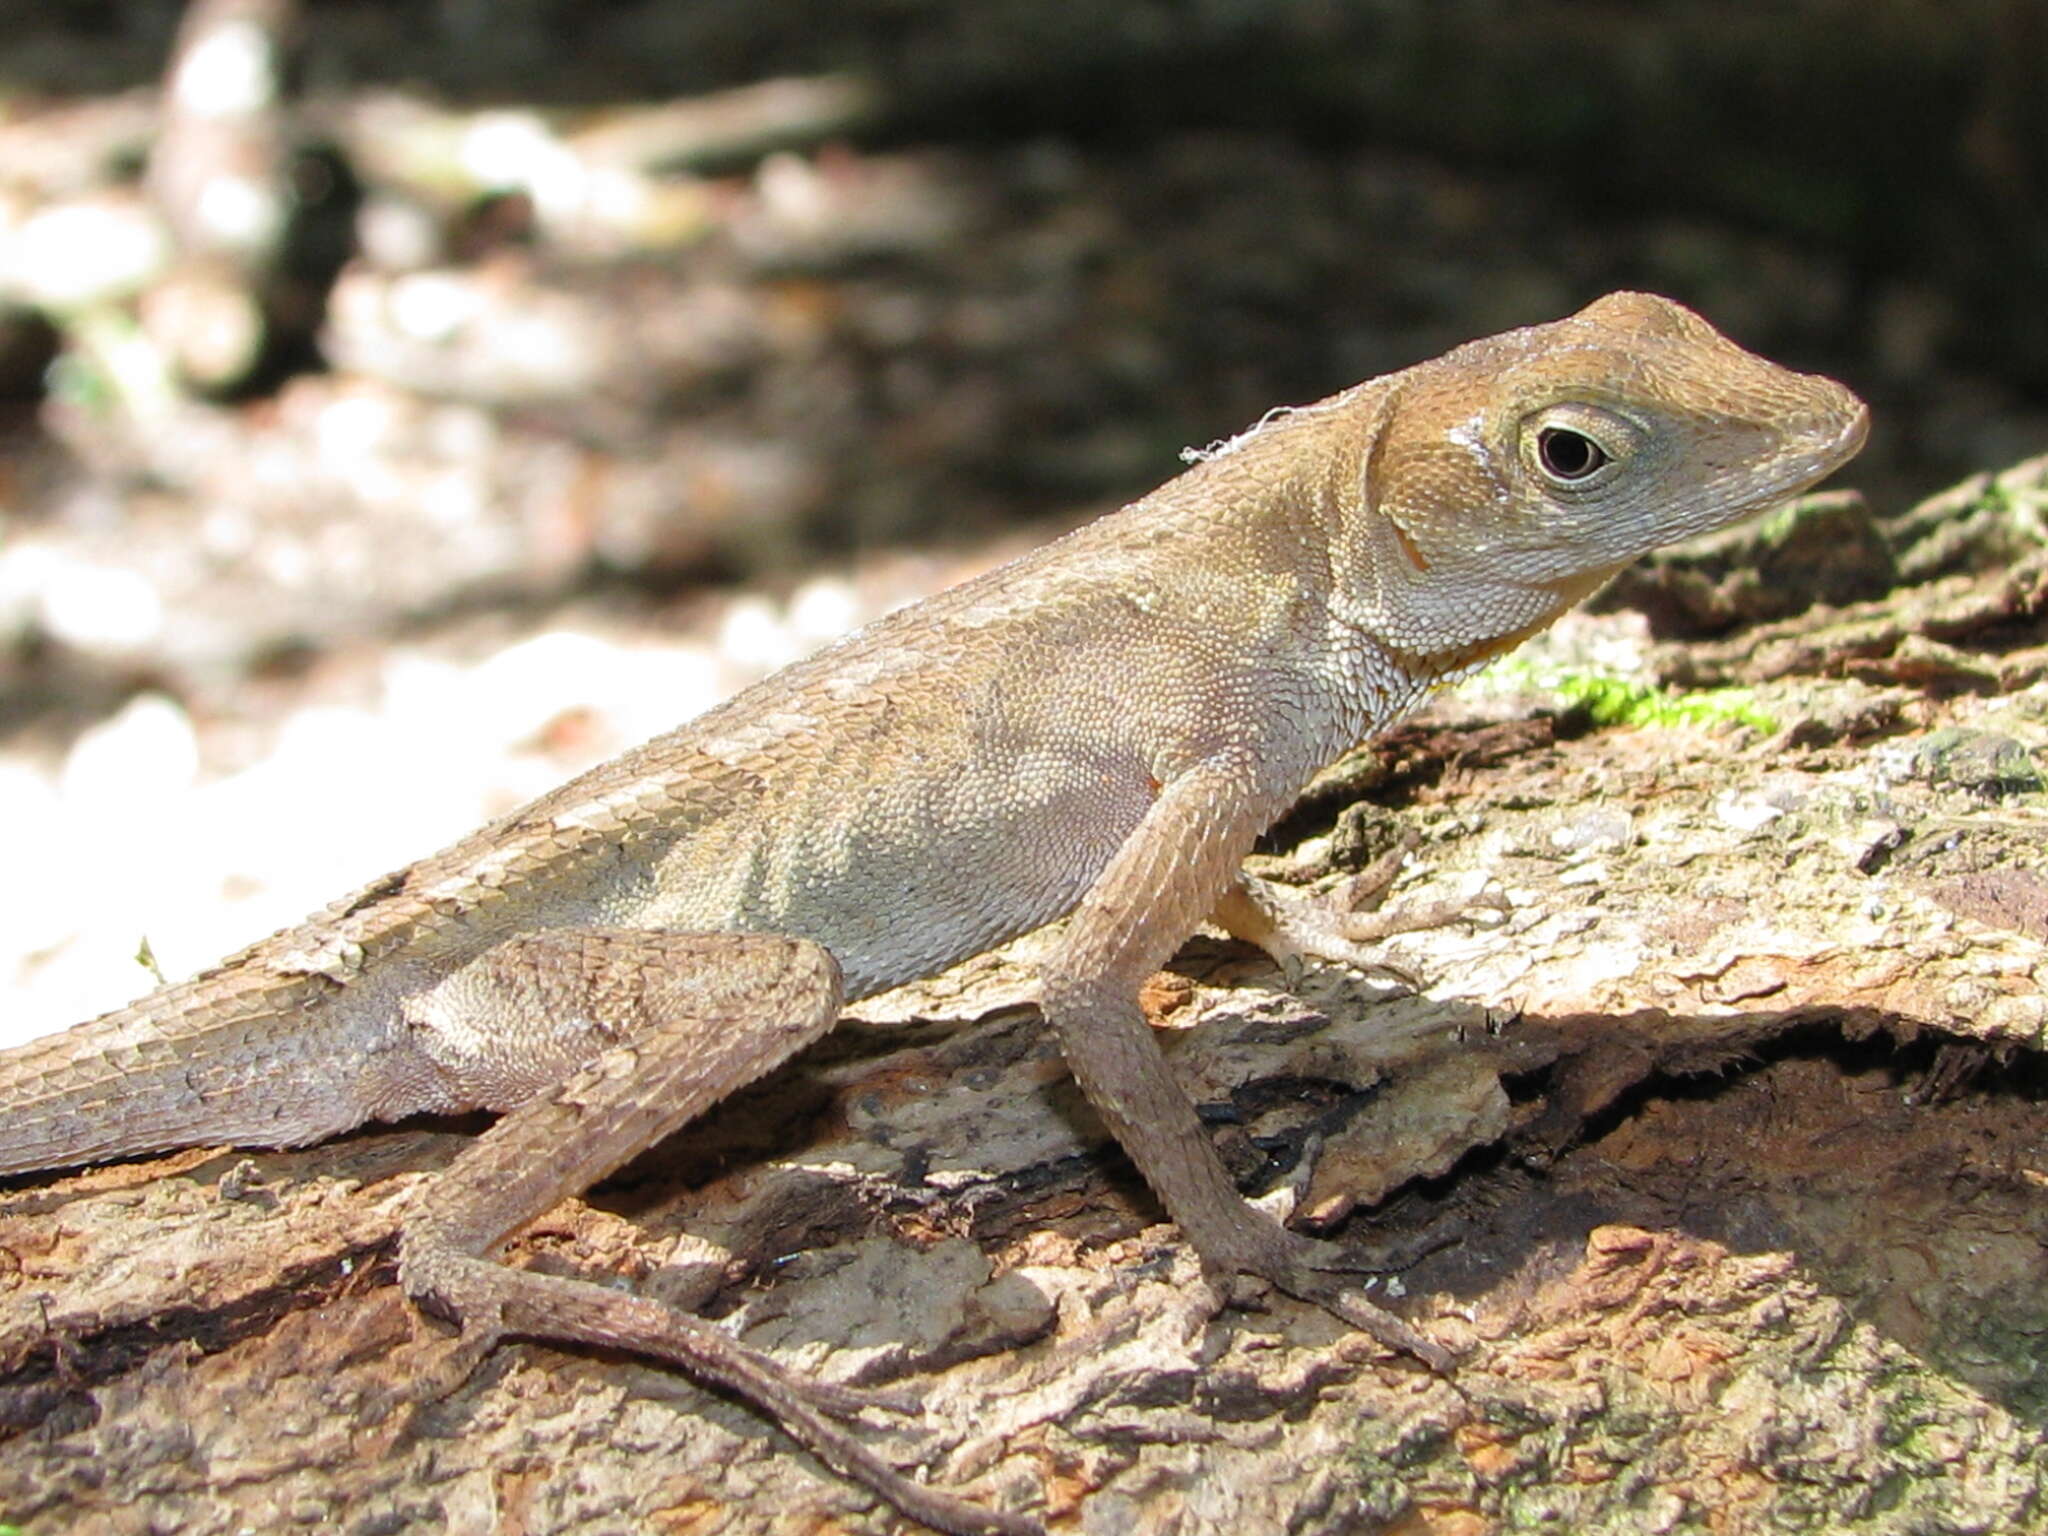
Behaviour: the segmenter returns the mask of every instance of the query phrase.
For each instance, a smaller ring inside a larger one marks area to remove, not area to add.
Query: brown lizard
[[[1363,962],[1359,924],[1241,871],[1243,855],[1318,768],[1393,722],[1429,690],[1517,644],[1651,547],[1733,522],[1816,482],[1861,447],[1868,412],[1847,389],[1747,354],[1678,304],[1620,292],[1562,320],[1493,337],[1264,421],[1133,506],[866,629],[207,971],[66,1033],[0,1054],[0,1173],[44,1169],[194,1144],[302,1145],[373,1120],[481,1107],[506,1113],[425,1190],[403,1226],[400,1280],[421,1307],[459,1321],[475,1354],[505,1335],[621,1347],[665,1359],[735,1392],[906,1514],[942,1530],[1024,1532],[1034,1523],[909,1480],[836,1421],[891,1400],[797,1376],[688,1313],[597,1284],[514,1269],[490,1256],[510,1234],[825,1033],[846,1001],[922,976],[1063,916],[1070,921],[1042,975],[1042,1007],[1078,1080],[1221,1288],[1246,1275],[1325,1307],[1438,1368],[1448,1352],[1355,1292],[1341,1250],[1288,1231],[1241,1199],[1139,1012],[1138,986],[1207,917],[1285,957]]]

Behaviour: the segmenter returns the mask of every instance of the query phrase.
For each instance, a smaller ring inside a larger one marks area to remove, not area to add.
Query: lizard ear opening
[[[1358,472],[1359,507],[1368,516],[1381,512],[1380,493],[1391,424],[1397,404],[1405,391],[1400,383],[1396,382],[1380,391],[1380,397],[1365,425],[1363,443]]]
[[[1346,542],[1355,545],[1361,557],[1354,568],[1368,578],[1378,606],[1386,609],[1409,577],[1427,575],[1433,566],[1399,504],[1382,494],[1389,481],[1389,460],[1398,450],[1391,440],[1397,413],[1406,389],[1398,382],[1383,390],[1365,425],[1357,473],[1358,491],[1356,510],[1346,517],[1351,526]]]

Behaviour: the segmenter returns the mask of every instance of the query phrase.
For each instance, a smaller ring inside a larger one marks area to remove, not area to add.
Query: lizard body
[[[1341,916],[1242,875],[1238,862],[1319,766],[1393,723],[1425,693],[1532,634],[1648,548],[1734,521],[1811,484],[1856,452],[1868,417],[1848,390],[1749,355],[1669,300],[1617,293],[1564,320],[1487,339],[1260,424],[1136,504],[865,630],[202,973],[74,1030],[0,1054],[0,1173],[204,1143],[302,1145],[371,1120],[477,1107],[510,1112],[433,1184],[405,1229],[401,1276],[416,1300],[460,1319],[479,1350],[502,1332],[640,1348],[731,1387],[906,1512],[944,1529],[1022,1531],[1031,1525],[908,1481],[827,1419],[869,1405],[857,1394],[796,1378],[685,1314],[593,1285],[512,1270],[487,1258],[495,1243],[831,1027],[841,1001],[912,980],[1070,913],[1070,927],[1043,977],[1044,1009],[1082,1085],[1215,1275],[1258,1274],[1439,1365],[1444,1352],[1342,1286],[1326,1247],[1282,1230],[1239,1198],[1137,1011],[1137,986],[1209,915],[1280,952],[1359,960]]]

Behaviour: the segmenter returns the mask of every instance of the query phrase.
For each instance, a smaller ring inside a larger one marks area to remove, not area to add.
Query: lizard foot
[[[836,1422],[871,1408],[916,1414],[919,1405],[903,1395],[834,1383],[794,1372],[693,1316],[665,1304],[579,1280],[518,1270],[428,1244],[424,1254],[415,1246],[406,1283],[418,1303],[439,1314],[482,1318],[478,1345],[458,1341],[459,1355],[477,1358],[502,1336],[625,1349],[684,1367],[694,1375],[727,1390],[769,1417],[813,1453],[911,1518],[953,1536],[1045,1536],[1038,1522],[1024,1515],[995,1510],[911,1479]]]
[[[501,1322],[478,1311],[477,1315],[463,1319],[454,1338],[441,1349],[426,1372],[414,1378],[409,1395],[418,1404],[439,1403],[461,1391],[504,1338]],[[425,1311],[414,1311],[414,1339],[419,1340],[423,1334],[447,1331],[428,1320]]]
[[[1346,1276],[1377,1265],[1337,1245],[1306,1238],[1276,1227],[1258,1234],[1255,1248],[1230,1263],[1237,1273],[1254,1276],[1280,1291],[1320,1307],[1393,1350],[1410,1355],[1440,1374],[1450,1373],[1457,1359],[1449,1350],[1371,1300]]]
[[[1275,1286],[1299,1299],[1313,1303],[1392,1349],[1412,1356],[1438,1374],[1449,1374],[1457,1362],[1454,1354],[1390,1312],[1366,1299],[1361,1291],[1336,1274],[1321,1270],[1295,1271],[1271,1279]]]
[[[1421,982],[1405,970],[1378,957],[1371,946],[1393,935],[1441,927],[1470,919],[1479,908],[1505,915],[1506,901],[1498,892],[1486,892],[1470,900],[1426,903],[1385,912],[1374,910],[1390,875],[1377,864],[1326,893],[1309,897],[1270,881],[1245,874],[1212,915],[1233,936],[1260,946],[1278,963],[1290,981],[1297,979],[1310,961],[1345,965],[1370,975],[1382,975],[1409,989],[1419,989]]]

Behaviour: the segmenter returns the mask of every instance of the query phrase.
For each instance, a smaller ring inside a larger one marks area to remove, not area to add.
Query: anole
[[[1324,1307],[1439,1369],[1449,1352],[1357,1293],[1340,1249],[1286,1230],[1240,1197],[1138,1008],[1139,986],[1205,918],[1292,959],[1365,962],[1358,921],[1242,871],[1241,859],[1318,768],[1552,620],[1642,552],[1743,518],[1819,480],[1861,447],[1868,412],[1847,389],[1744,352],[1687,309],[1653,296],[1617,292],[1564,319],[1492,337],[1264,421],[1140,501],[1005,566],[889,617],[206,971],[68,1032],[0,1054],[0,1173],[46,1169],[195,1144],[297,1145],[421,1112],[493,1109],[504,1115],[425,1189],[402,1230],[399,1277],[419,1306],[460,1323],[475,1354],[507,1335],[635,1349],[729,1388],[909,1516],[950,1532],[1031,1532],[1034,1522],[909,1480],[837,1421],[887,1400],[797,1375],[689,1314],[603,1285],[511,1268],[492,1257],[507,1236],[825,1034],[847,1001],[910,981],[1064,916],[1065,931],[1042,970],[1042,1009],[1081,1085],[1225,1294],[1245,1275]]]

